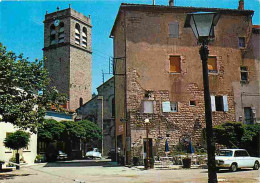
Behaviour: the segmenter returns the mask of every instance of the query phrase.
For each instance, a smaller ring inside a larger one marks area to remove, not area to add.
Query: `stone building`
[[[102,129],[103,137],[102,146],[101,144],[99,148],[103,149],[102,150],[102,155],[108,155],[109,150],[115,148],[115,126],[114,124],[115,122],[114,117],[115,113],[114,92],[114,77],[112,77],[104,83],[97,88],[98,94],[91,99],[76,110],[77,114],[77,119],[87,119],[97,124]]]
[[[69,109],[74,110],[82,104],[90,99],[91,99],[92,75],[92,57],[91,34],[92,25],[90,17],[87,17],[71,8],[61,10],[57,9],[57,11],[52,13],[46,13],[44,23],[44,46],[43,50],[45,59],[44,67],[48,70],[50,79],[51,79],[49,87],[55,86],[59,92],[67,94],[69,102]]]
[[[202,129],[205,125],[202,66],[199,54],[199,46],[191,28],[184,28],[184,23],[187,13],[196,12],[218,12],[222,15],[215,29],[215,40],[208,45],[210,52],[208,62],[213,121],[213,126],[229,121],[237,121],[241,115],[241,120],[245,121],[244,110],[248,110],[241,106],[246,103],[247,107],[254,108],[255,119],[260,117],[259,108],[259,58],[255,58],[251,42],[252,38],[252,17],[254,12],[250,10],[244,10],[243,1],[240,1],[239,9],[200,8],[192,7],[176,7],[171,2],[169,6],[136,4],[121,4],[110,36],[113,40],[114,44],[115,109],[116,139],[117,146],[123,149],[128,164],[133,156],[141,157],[145,154],[146,134],[144,122],[146,118],[150,118],[149,131],[149,141],[151,153],[158,155],[164,154],[165,139],[167,138],[171,153],[181,138],[191,138],[195,145],[200,142]],[[250,100],[238,106],[237,105],[241,99],[241,92],[255,93]]]

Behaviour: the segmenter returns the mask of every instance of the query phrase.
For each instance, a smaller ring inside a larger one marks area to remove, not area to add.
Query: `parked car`
[[[244,149],[221,149],[218,153],[215,159],[216,159],[216,167],[219,169],[228,169],[233,172],[237,171],[238,168],[253,168],[254,170],[258,170],[259,168],[259,166],[260,158],[252,157],[249,156],[248,152]]]
[[[67,154],[61,151],[58,151],[58,154],[57,159],[61,159],[59,160],[63,159],[61,160],[66,159],[67,159]]]
[[[98,148],[93,148],[93,151],[89,151],[87,152],[85,157],[88,158],[93,158],[91,159],[96,158],[100,158],[101,160],[101,156],[102,157],[100,152],[99,152]]]

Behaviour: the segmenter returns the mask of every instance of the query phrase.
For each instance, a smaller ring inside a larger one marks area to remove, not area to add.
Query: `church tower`
[[[45,60],[44,67],[48,70],[51,81],[50,82],[49,87],[55,86],[59,92],[67,94],[69,102],[69,109],[74,110],[84,103],[91,99],[92,75],[92,58],[91,35],[91,29],[92,27],[90,17],[87,17],[71,8],[65,9],[60,11],[59,11],[58,7],[56,12],[50,13],[45,15],[44,26],[44,45],[43,52]]]

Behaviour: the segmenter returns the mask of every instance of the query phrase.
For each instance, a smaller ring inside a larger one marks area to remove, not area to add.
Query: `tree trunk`
[[[17,149],[16,158],[16,164],[20,164],[20,162],[19,153]],[[16,169],[19,170],[20,168],[20,166],[16,165]]]

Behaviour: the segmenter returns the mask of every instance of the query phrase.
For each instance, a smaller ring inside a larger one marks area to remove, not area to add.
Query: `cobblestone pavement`
[[[130,168],[117,166],[107,162],[95,161],[71,161],[69,162],[65,162],[41,164],[21,168],[21,170],[7,173],[0,173],[0,183],[74,183],[138,183],[207,183],[207,169],[186,169],[164,170],[155,169],[149,170],[144,170],[136,168]],[[219,182],[228,183],[260,183],[260,171],[251,170],[244,170],[233,173],[226,171],[221,171],[218,175]]]

